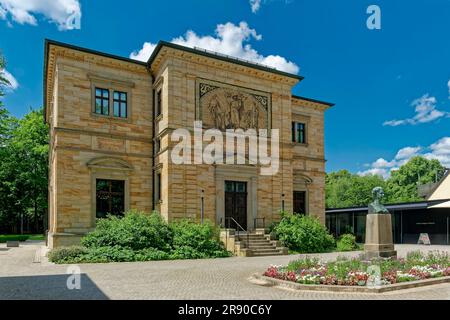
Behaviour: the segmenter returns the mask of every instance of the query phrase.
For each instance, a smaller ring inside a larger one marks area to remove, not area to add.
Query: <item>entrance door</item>
[[[225,181],[225,218],[226,226],[230,228],[234,228],[236,227],[234,223],[230,222],[228,218],[232,218],[240,224],[244,230],[247,230],[247,182],[231,181]]]

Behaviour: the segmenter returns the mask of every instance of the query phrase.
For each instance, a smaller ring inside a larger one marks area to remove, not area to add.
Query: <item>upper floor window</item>
[[[113,98],[113,113],[114,117],[126,118],[127,116],[127,94],[126,92],[114,91]]]
[[[296,122],[292,122],[292,142],[300,143],[305,144],[306,142],[306,127],[305,123]]]
[[[124,90],[116,90],[115,88],[111,88],[99,86],[93,86],[93,94],[94,104],[92,108],[92,112],[97,115],[108,116],[115,118],[125,119],[129,117],[130,109],[130,91]]]
[[[95,113],[98,114],[105,115],[109,115],[109,90],[107,89],[100,88],[96,87],[95,90]]]
[[[161,115],[162,107],[162,91],[161,89],[157,91],[156,97],[155,116],[155,117],[159,117],[157,116]]]

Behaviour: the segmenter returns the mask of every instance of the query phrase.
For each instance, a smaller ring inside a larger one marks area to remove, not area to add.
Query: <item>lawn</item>
[[[20,241],[22,242],[28,240],[43,240],[45,239],[44,235],[40,234],[33,234],[21,235],[15,234],[9,235],[0,235],[0,243],[4,243],[8,241]]]

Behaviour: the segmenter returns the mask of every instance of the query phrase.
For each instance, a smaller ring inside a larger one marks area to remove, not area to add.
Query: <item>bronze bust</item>
[[[384,192],[382,188],[380,187],[375,187],[372,191],[374,201],[368,205],[368,213],[370,214],[385,213],[390,213],[387,209],[380,201],[384,196]]]

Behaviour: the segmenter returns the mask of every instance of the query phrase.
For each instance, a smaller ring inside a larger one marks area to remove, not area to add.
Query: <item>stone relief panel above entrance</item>
[[[216,128],[223,131],[227,129],[271,129],[270,119],[271,111],[271,95],[269,93],[202,79],[197,80],[196,105],[196,119],[203,121],[203,128]]]

